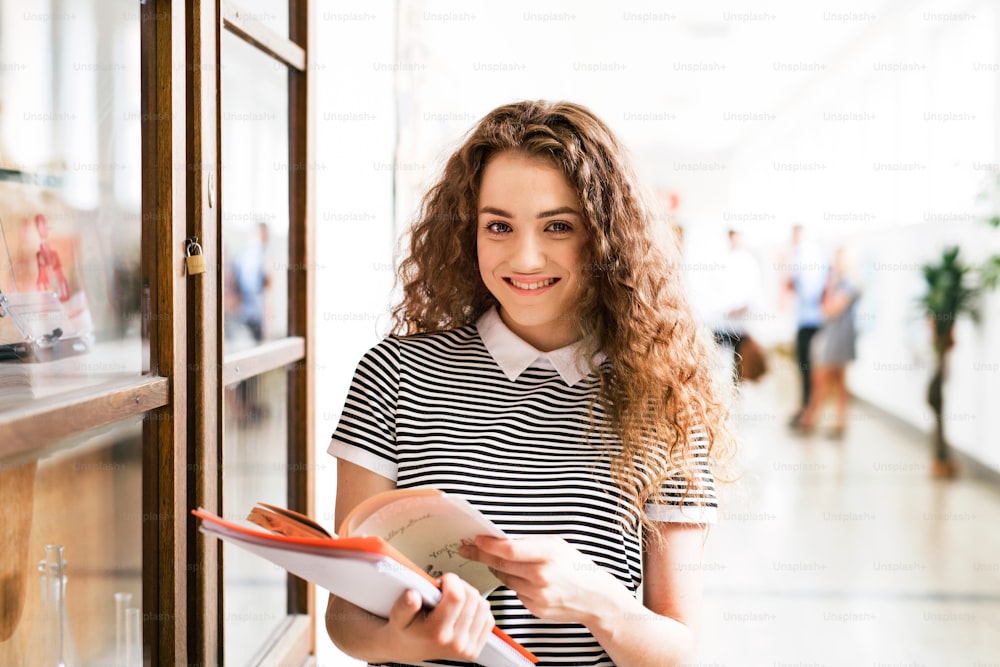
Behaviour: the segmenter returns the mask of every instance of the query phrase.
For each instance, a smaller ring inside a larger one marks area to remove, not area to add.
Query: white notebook
[[[202,520],[200,531],[240,547],[283,568],[289,572],[322,588],[378,616],[387,617],[395,601],[408,589],[416,590],[428,608],[435,607],[441,596],[437,582],[379,537],[351,537],[343,538],[293,537],[268,533],[227,521],[203,509],[191,512]],[[495,626],[477,662],[485,667],[531,667],[538,659]]]

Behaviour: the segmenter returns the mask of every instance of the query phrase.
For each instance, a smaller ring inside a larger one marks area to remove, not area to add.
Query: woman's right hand
[[[494,621],[489,604],[479,592],[456,575],[447,572],[441,579],[441,602],[430,611],[423,610],[419,596],[415,591],[409,590],[396,601],[380,634],[393,654],[393,661],[419,661],[437,659],[473,661],[479,656],[494,626]]]
[[[473,660],[479,655],[494,625],[494,620],[488,603],[478,591],[454,574],[445,574],[441,579],[442,600],[433,610],[425,611],[417,594],[410,590],[396,601],[387,620],[365,611],[347,601],[331,595],[326,617],[327,631],[332,641],[346,654],[371,663],[388,662],[415,662],[432,659]],[[395,481],[339,458],[336,509],[336,524],[341,527],[348,513],[367,498],[395,488]]]

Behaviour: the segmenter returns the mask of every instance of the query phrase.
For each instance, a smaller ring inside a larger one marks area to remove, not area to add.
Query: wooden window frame
[[[188,474],[187,405],[177,398],[187,396],[186,352],[187,348],[187,292],[183,267],[187,182],[185,85],[182,74],[185,70],[186,13],[184,0],[158,0],[140,4],[142,128],[142,277],[145,303],[150,315],[147,330],[151,372],[171,379],[170,402],[159,408],[143,424],[142,514],[160,519],[142,521],[143,643],[153,665],[192,663],[187,634],[188,574],[187,542],[192,522],[187,519]]]
[[[223,350],[222,317],[215,318],[216,328],[201,327],[189,345],[188,408],[198,425],[190,437],[189,453],[196,469],[204,472],[193,477],[194,488],[189,491],[201,506],[221,508],[222,388],[282,367],[287,371],[288,506],[310,514],[314,513],[314,347],[312,339],[315,291],[313,171],[307,168],[289,168],[289,214],[288,265],[296,268],[288,273],[288,336],[228,355]],[[215,279],[188,290],[190,322],[205,322],[204,313],[222,313],[222,256],[221,177],[221,30],[227,30],[266,55],[288,66],[289,165],[312,165],[313,104],[307,64],[312,7],[308,0],[289,1],[289,38],[285,38],[248,16],[231,0],[199,0],[189,3],[193,8],[188,27],[197,38],[188,41],[188,152],[192,169],[188,169],[189,235],[198,236],[207,254],[217,258]],[[189,602],[190,626],[204,630],[189,633],[188,643],[195,663],[212,664],[222,656],[223,610],[221,551],[216,540],[207,540],[192,528],[188,560],[197,580],[191,588],[195,598]],[[294,577],[288,577],[286,617],[255,659],[256,665],[301,664],[314,650],[313,587]],[[216,368],[215,373],[189,371]]]
[[[223,357],[222,307],[221,136],[221,29],[225,29],[289,66],[289,164],[312,165],[313,95],[307,67],[311,25],[309,0],[290,0],[288,40],[253,20],[228,0],[153,0],[142,5],[143,97],[143,280],[150,309],[158,316],[149,320],[150,366],[162,382],[152,384],[162,392],[169,381],[170,395],[144,424],[143,512],[169,520],[143,523],[144,640],[153,665],[216,664],[222,656],[222,559],[218,541],[202,536],[188,510],[197,505],[216,512],[221,509],[222,387],[285,366],[288,373],[288,462],[288,506],[313,513],[314,346],[312,340],[315,290],[313,174],[311,169],[289,169],[289,265],[297,268],[288,278],[288,337],[240,353]],[[314,652],[313,589],[289,576],[287,618],[256,659],[257,664],[299,664]],[[184,238],[197,235],[207,257],[209,271],[196,277],[184,275]],[[194,327],[213,320],[215,327]]]
[[[313,5],[307,0],[289,1],[289,38],[284,38],[249,17],[231,0],[149,0],[140,5],[142,217],[141,277],[144,308],[143,341],[148,347],[148,367],[143,375],[57,395],[0,414],[0,461],[31,460],[75,445],[89,430],[143,418],[142,509],[142,533],[143,644],[150,665],[217,664],[222,653],[222,562],[218,541],[202,537],[189,510],[198,505],[217,512],[221,506],[222,392],[226,385],[285,366],[288,376],[288,473],[288,506],[314,513],[314,351],[315,257],[313,148],[314,98],[308,67]],[[289,169],[289,242],[288,337],[223,358],[221,269],[220,142],[220,40],[224,28],[289,67],[289,164],[304,167]],[[313,587],[289,576],[286,619],[258,656],[257,664],[301,664],[314,650]],[[185,238],[198,235],[208,260],[208,272],[192,277],[184,272]],[[217,326],[194,329],[194,323],[215,321]]]

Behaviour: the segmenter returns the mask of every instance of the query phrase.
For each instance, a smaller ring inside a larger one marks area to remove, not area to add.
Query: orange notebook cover
[[[308,537],[274,534],[228,521],[199,507],[191,513],[202,521],[200,531],[245,549],[280,566],[291,573],[313,583],[350,602],[378,616],[387,617],[394,602],[408,589],[416,589],[429,609],[441,599],[438,581],[412,563],[410,559],[379,537],[371,536],[345,537]],[[527,667],[538,662],[537,658],[495,625],[492,634],[477,662],[485,667]]]

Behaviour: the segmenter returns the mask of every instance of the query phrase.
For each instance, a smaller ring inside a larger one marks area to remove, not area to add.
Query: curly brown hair
[[[477,214],[480,182],[487,162],[501,152],[514,152],[543,159],[559,169],[579,196],[589,237],[585,273],[590,276],[577,310],[580,337],[596,352],[603,349],[609,362],[598,368],[601,383],[598,399],[622,445],[622,455],[612,457],[612,476],[622,495],[641,518],[646,502],[655,502],[663,486],[684,480],[687,496],[698,499],[706,490],[693,462],[693,434],[707,434],[711,463],[733,442],[726,424],[726,408],[711,374],[713,359],[703,327],[697,326],[683,289],[677,244],[659,241],[654,218],[645,202],[624,150],[609,128],[584,106],[566,102],[526,101],[500,106],[482,119],[447,162],[439,180],[426,194],[410,234],[409,254],[400,263],[397,278],[403,289],[403,300],[393,311],[395,334],[408,334],[443,330],[469,325],[498,303],[481,280],[477,263]]]

